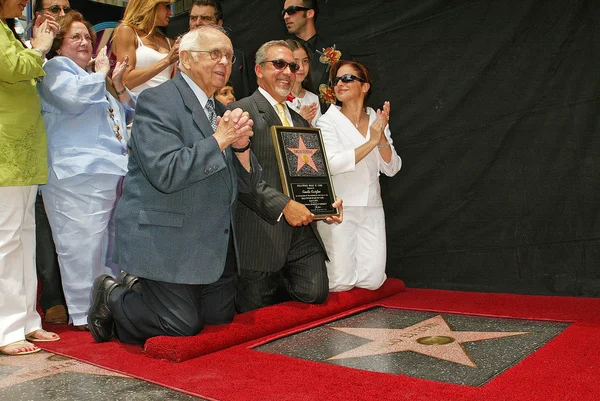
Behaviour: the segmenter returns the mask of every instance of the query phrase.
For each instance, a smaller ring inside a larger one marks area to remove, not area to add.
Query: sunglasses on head
[[[49,11],[54,14],[58,14],[61,10],[66,14],[68,13],[73,9],[68,6],[66,6],[54,5],[43,9]]]
[[[367,82],[363,79],[351,74],[344,74],[344,75],[337,77],[334,78],[332,82],[333,86],[335,86],[341,81],[345,83],[349,83],[354,81],[358,81],[363,83]]]
[[[284,60],[280,59],[276,59],[278,60],[267,60],[263,62],[268,62],[272,63],[274,67],[278,70],[285,70],[285,68],[289,66],[290,69],[292,73],[296,73],[299,69],[299,65],[294,62],[289,62],[289,63]]]
[[[299,6],[294,5],[284,9],[283,9],[281,13],[282,17],[284,17],[286,13],[291,16],[292,15],[293,15],[300,11],[305,11],[310,10],[310,8]]]

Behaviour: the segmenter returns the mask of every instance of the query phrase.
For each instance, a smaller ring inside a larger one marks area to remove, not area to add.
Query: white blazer
[[[359,132],[346,116],[341,113],[339,106],[331,105],[328,110],[317,122],[317,127],[321,129],[335,191],[337,196],[343,199],[345,206],[382,206],[379,179],[380,172],[390,177],[395,175],[400,170],[402,162],[393,145],[389,125],[385,127],[384,133],[391,147],[392,155],[390,163],[386,163],[382,158],[378,149],[374,148],[368,155],[357,164],[355,162],[355,149],[368,141],[370,137],[370,127],[377,117],[376,112],[371,108],[366,108],[369,116],[369,127],[366,138]]]

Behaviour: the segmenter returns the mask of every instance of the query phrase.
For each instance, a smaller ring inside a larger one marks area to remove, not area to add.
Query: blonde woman
[[[122,62],[128,57],[128,66],[125,72],[124,83],[134,94],[138,95],[145,89],[156,86],[170,79],[174,74],[175,64],[178,60],[179,44],[166,36],[158,27],[166,27],[172,14],[170,7],[172,0],[130,0],[127,4],[121,24],[114,31],[112,41],[112,50],[116,57],[118,62]]]

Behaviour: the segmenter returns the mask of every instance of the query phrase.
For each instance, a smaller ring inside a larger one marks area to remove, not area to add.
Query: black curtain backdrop
[[[403,168],[394,178],[381,178],[387,224],[388,276],[404,279],[409,286],[526,293],[597,294],[600,276],[599,215],[600,176],[597,161],[599,149],[600,66],[598,25],[600,12],[597,1],[575,0],[435,0],[409,1],[321,0],[317,23],[319,33],[336,44],[346,58],[353,58],[368,65],[375,80],[369,105],[380,108],[384,100],[391,100],[391,128],[395,144],[403,160]],[[230,29],[233,44],[253,58],[254,52],[263,42],[287,37],[280,13],[283,1],[223,0],[226,27]],[[174,18],[168,32],[175,36],[187,28],[187,16]]]

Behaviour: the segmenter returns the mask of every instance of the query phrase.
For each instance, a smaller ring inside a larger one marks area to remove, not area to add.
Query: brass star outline
[[[352,335],[368,339],[372,341],[353,349],[326,359],[333,360],[386,354],[400,352],[410,351],[470,367],[477,368],[477,364],[473,361],[462,345],[463,343],[528,334],[531,332],[485,332],[453,331],[441,315],[431,318],[402,329],[366,328],[331,327],[330,328]]]

